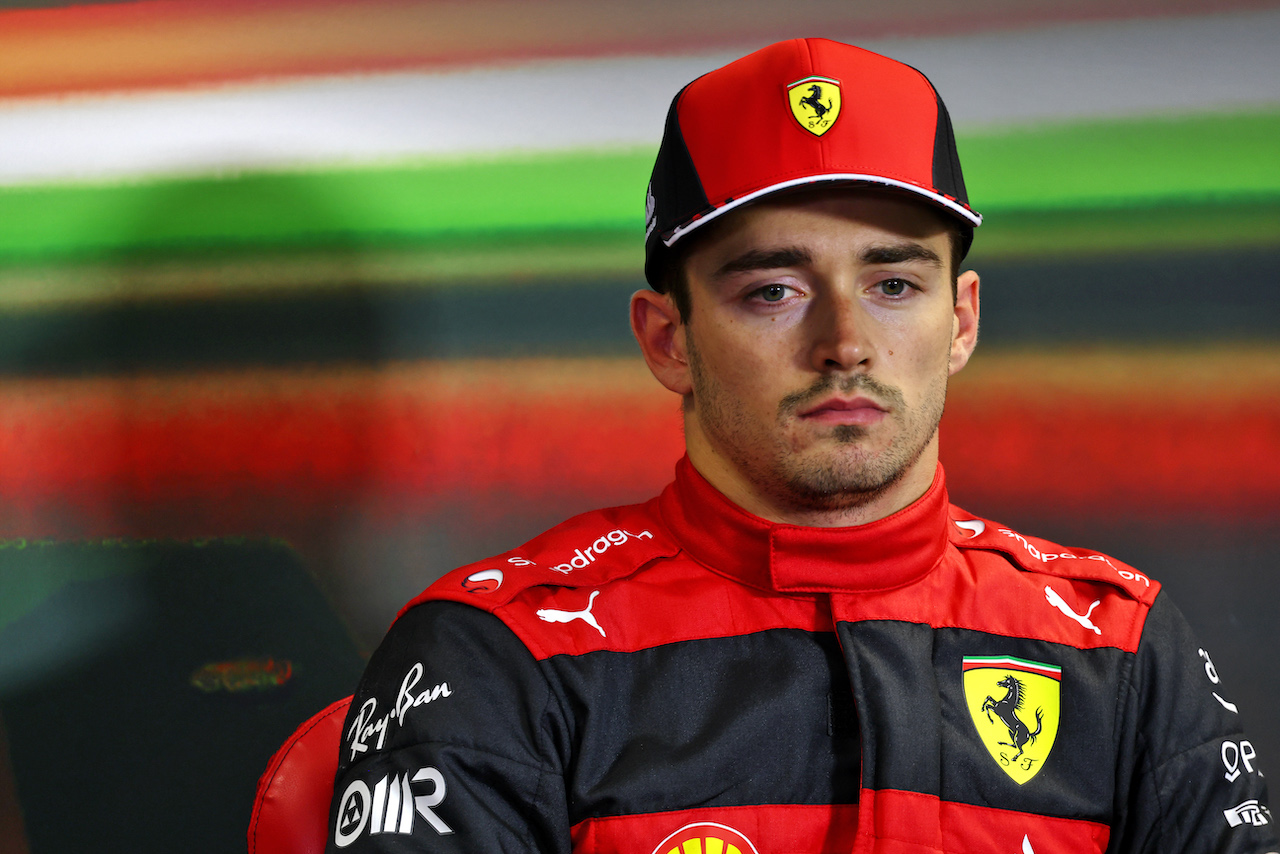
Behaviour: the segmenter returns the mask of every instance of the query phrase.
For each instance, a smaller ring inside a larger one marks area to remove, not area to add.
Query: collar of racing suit
[[[799,593],[830,592],[862,592],[900,587],[922,578],[940,562],[947,545],[948,498],[943,469],[939,464],[930,488],[917,501],[889,517],[861,526],[825,528],[773,523],[748,513],[730,501],[700,475],[686,456],[677,463],[676,477],[658,499],[664,521],[687,553],[710,569],[761,589]]]

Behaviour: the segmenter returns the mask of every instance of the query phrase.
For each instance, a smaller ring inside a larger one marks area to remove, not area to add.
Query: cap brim
[[[849,173],[832,173],[789,180],[777,183],[732,200],[702,216],[674,229],[671,233],[660,237],[663,246],[670,248],[683,237],[730,211],[769,195],[809,185],[830,183],[835,184],[877,185],[909,192],[955,216],[974,228],[982,224],[982,216],[955,200],[913,184],[881,176]]]

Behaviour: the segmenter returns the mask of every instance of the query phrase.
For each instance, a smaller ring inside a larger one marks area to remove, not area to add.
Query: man
[[[702,854],[793,852],[1261,852],[1275,849],[1258,761],[1211,662],[1152,579],[1108,556],[1030,538],[949,505],[936,437],[949,376],[963,368],[977,342],[979,276],[957,270],[981,219],[968,205],[947,113],[928,81],[914,69],[847,45],[812,38],[773,45],[694,81],[674,99],[649,190],[646,274],[654,289],[632,296],[631,325],[653,375],[683,399],[687,455],[663,495],[643,504],[584,514],[507,553],[449,573],[404,609],[370,664],[346,720],[331,812],[330,851],[607,852]]]

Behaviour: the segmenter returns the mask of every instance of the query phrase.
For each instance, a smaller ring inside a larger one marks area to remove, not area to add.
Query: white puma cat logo
[[[539,609],[535,614],[543,621],[555,623],[568,623],[576,619],[582,620],[597,630],[603,637],[607,637],[605,631],[596,620],[591,611],[599,591],[595,590],[590,595],[587,608],[581,611],[565,611],[553,609]]]
[[[1053,588],[1046,584],[1045,591],[1047,601],[1067,616],[1077,622],[1086,629],[1090,630],[1101,636],[1101,631],[1090,619],[1092,612],[1100,604],[1100,600],[1094,601],[1084,615],[1077,614]]]

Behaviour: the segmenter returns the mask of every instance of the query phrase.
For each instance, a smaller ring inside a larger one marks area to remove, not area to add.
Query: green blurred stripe
[[[91,186],[61,185],[0,189],[0,259],[125,251],[148,248],[275,245],[365,246],[455,235],[556,230],[637,230],[642,227],[644,189],[652,163],[652,152],[562,152],[491,161],[432,162],[426,164],[247,174],[222,178],[206,177]]]
[[[315,248],[364,250],[419,246],[428,243],[455,245],[550,233],[596,235],[607,242],[638,238],[643,225],[643,191],[653,159],[650,150],[558,152],[507,158],[157,180],[95,185],[46,185],[0,189],[0,264],[42,263],[162,250]],[[1013,212],[1032,215],[1074,210],[1141,208],[1151,210],[1167,205],[1268,205],[1280,199],[1280,111],[1074,124],[969,134],[959,141],[974,205],[995,223]],[[1140,245],[1149,236],[1140,231],[1129,240]]]
[[[1105,206],[1069,209],[991,209],[976,236],[971,261],[976,264],[986,260],[1053,256],[1057,255],[1098,256],[1158,250],[1180,253],[1193,253],[1226,248],[1246,249],[1280,247],[1280,194],[1261,200],[1202,200],[1176,199],[1144,206]]]
[[[1167,200],[1261,199],[1280,196],[1280,111],[1238,114],[1218,114],[1126,121],[1118,120],[1044,126],[963,136],[958,142],[973,204],[981,211],[1143,206]]]

